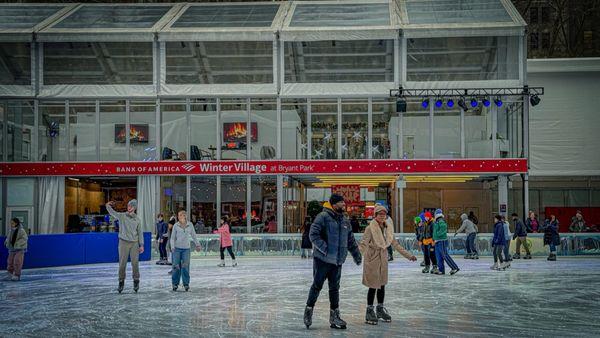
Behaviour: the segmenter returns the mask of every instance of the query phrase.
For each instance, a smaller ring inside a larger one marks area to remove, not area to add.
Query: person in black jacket
[[[329,320],[331,328],[346,329],[346,322],[340,318],[339,305],[339,291],[342,266],[349,250],[357,266],[361,264],[362,257],[347,218],[343,214],[345,206],[343,197],[334,193],[325,204],[323,210],[315,219],[311,226],[309,236],[313,246],[313,282],[308,297],[304,314],[304,323],[308,329],[312,324],[312,318],[313,310],[320,292],[327,278],[329,286],[330,316]]]
[[[302,234],[301,251],[301,258],[308,258],[312,257],[312,244],[309,237],[311,223],[308,217],[307,217],[301,229]]]
[[[515,225],[515,231],[513,235],[513,240],[516,240],[516,252],[514,256],[513,254],[513,259],[520,259],[520,253],[521,243],[524,247],[526,252],[524,259],[531,259],[531,255],[529,247],[527,241],[527,230],[525,224],[519,218],[517,212],[512,214],[513,221]]]

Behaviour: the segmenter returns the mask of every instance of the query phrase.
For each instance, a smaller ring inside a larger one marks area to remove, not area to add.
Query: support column
[[[191,176],[186,176],[186,210],[188,221],[192,222],[191,221]]]
[[[500,215],[507,216],[508,214],[508,177],[505,175],[498,175],[498,204],[497,209]]]
[[[283,225],[283,199],[284,201],[283,195],[284,191],[283,190],[283,175],[277,175],[277,209],[276,213],[277,225],[277,233],[282,233],[284,232]]]
[[[247,233],[250,234],[251,232],[251,205],[252,201],[251,180],[251,176],[249,175],[247,176],[246,177],[246,219]]]
[[[434,103],[434,97],[429,97],[429,103],[430,101],[429,108],[430,106],[429,125],[430,145],[430,158],[433,159],[434,157]]]
[[[404,178],[399,178],[397,182],[396,183],[396,188],[398,199],[397,197],[396,213],[396,217],[399,223],[399,227],[400,233],[404,233],[404,199],[403,194],[406,183],[403,179]]]
[[[216,221],[216,225],[220,225],[220,220],[222,216],[221,211],[221,176],[217,176],[216,183],[216,217],[217,217]]]
[[[530,209],[529,202],[529,181],[528,174],[523,174],[522,176],[521,174],[522,179],[522,183],[523,205],[523,209],[521,218],[524,220],[528,217],[528,213]]]

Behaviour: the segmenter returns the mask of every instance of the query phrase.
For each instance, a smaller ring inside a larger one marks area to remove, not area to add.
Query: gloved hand
[[[361,256],[360,254],[356,257],[353,256],[354,261],[357,266],[360,266],[362,262],[362,254]]]

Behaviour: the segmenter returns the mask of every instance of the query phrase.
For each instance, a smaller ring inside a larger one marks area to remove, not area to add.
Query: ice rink
[[[117,294],[117,264],[109,264],[30,270],[25,270],[21,282],[0,281],[0,336],[192,336],[220,337],[243,336],[295,337],[307,336],[342,337],[454,336],[557,337],[572,336],[587,337],[600,335],[600,258],[560,258],[555,263],[539,258],[529,261],[515,261],[512,268],[504,272],[490,271],[491,258],[475,261],[456,259],[462,271],[454,276],[438,276],[421,274],[419,265],[397,257],[390,267],[390,282],[386,288],[386,305],[393,318],[392,322],[372,326],[364,324],[367,288],[361,284],[362,269],[347,261],[342,274],[341,299],[341,316],[349,323],[346,331],[330,330],[328,323],[328,300],[326,283],[317,304],[312,328],[307,331],[302,322],[303,309],[312,279],[312,260],[289,258],[240,258],[238,267],[217,267],[217,259],[196,259],[192,261],[190,292],[172,292],[168,267],[148,262],[142,264],[142,280],[139,294],[133,294],[129,272],[124,294]]]

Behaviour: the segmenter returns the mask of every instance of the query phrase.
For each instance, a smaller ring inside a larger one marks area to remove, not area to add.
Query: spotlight
[[[486,98],[485,97],[482,101],[482,103],[485,107],[489,107],[490,105],[490,101]]]
[[[541,100],[538,96],[539,95],[534,95],[530,97],[530,102],[532,106],[535,106],[539,104]]]
[[[454,106],[454,102],[453,99],[449,99],[446,104],[448,108],[452,108]]]
[[[443,101],[441,99],[437,99],[439,100],[436,100],[435,104],[437,108],[441,108],[443,104]]]
[[[495,100],[494,98],[494,103],[495,103],[497,107],[501,107],[503,104],[502,100],[500,98],[496,98]]]
[[[478,106],[478,103],[476,99],[472,98],[470,101],[470,104],[472,108],[474,108]]]
[[[429,99],[424,99],[421,104],[424,109],[428,108],[429,104]]]
[[[460,107],[465,111],[469,110],[468,109],[468,108],[465,103],[464,99],[460,98],[462,99],[459,99],[458,103],[459,107]]]

